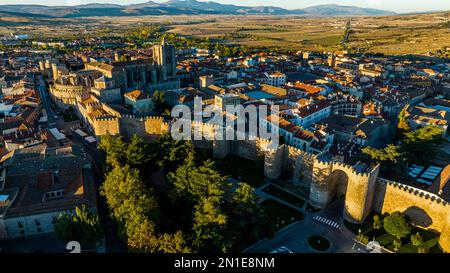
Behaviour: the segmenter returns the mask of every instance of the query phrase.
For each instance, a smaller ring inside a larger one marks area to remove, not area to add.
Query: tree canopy
[[[435,154],[436,149],[436,145],[442,141],[443,130],[439,127],[435,125],[429,125],[424,127],[404,134],[403,147],[402,147],[405,152],[410,159],[419,157],[424,157]]]
[[[98,242],[102,239],[103,235],[103,229],[101,225],[97,214],[91,212],[86,206],[85,206],[75,208],[75,213],[74,215],[66,213],[60,215],[57,219],[55,225],[55,232],[60,240],[65,242],[74,241],[79,241],[82,245],[89,244],[94,244]]]
[[[424,244],[424,240],[422,236],[418,231],[416,234],[411,235],[411,242],[414,246],[419,247],[420,247]]]
[[[400,146],[390,145],[383,149],[377,149],[370,147],[365,147],[362,151],[363,155],[368,156],[368,161],[373,162],[377,162],[375,163],[381,164],[381,172],[390,176],[401,173],[405,168],[405,158]]]
[[[411,128],[407,119],[407,114],[408,114],[407,110],[409,107],[409,105],[406,105],[400,112],[398,118],[397,132],[396,139],[402,139],[404,136],[404,134],[411,131]]]
[[[112,216],[119,224],[121,236],[132,251],[173,253],[186,252],[198,252],[219,253],[242,250],[249,243],[266,236],[268,231],[266,217],[256,201],[256,196],[253,188],[246,184],[234,185],[228,182],[227,177],[217,171],[213,161],[203,161],[197,156],[192,141],[174,141],[170,135],[163,135],[155,143],[148,143],[135,135],[127,142],[120,137],[107,136],[102,138],[99,146],[106,154],[105,180],[101,188],[101,194],[105,196]],[[164,173],[166,177],[154,178],[158,170]]]
[[[394,236],[398,239],[400,239],[407,236],[411,233],[411,226],[408,221],[405,215],[399,212],[394,212],[383,219],[384,228],[388,233]]]
[[[443,133],[442,129],[434,125],[429,125],[413,131],[405,132],[401,144],[397,145],[389,145],[385,148],[381,149],[377,149],[370,147],[362,148],[363,160],[370,162],[375,162],[381,164],[381,173],[388,178],[396,178],[404,173],[407,163],[417,162],[418,160],[422,160],[435,153],[437,144],[441,142]]]
[[[152,100],[154,104],[154,110],[157,114],[162,115],[164,112],[165,104],[164,106],[165,96],[164,92],[156,90],[153,94],[152,96]]]

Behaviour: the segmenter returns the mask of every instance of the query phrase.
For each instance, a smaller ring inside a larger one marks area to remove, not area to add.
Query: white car
[[[280,248],[274,250],[271,252],[269,253],[294,253],[291,250],[284,246],[283,246],[279,247]]]

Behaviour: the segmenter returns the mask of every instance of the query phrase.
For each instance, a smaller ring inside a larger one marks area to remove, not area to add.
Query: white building
[[[285,74],[280,72],[274,72],[269,74],[267,72],[263,74],[265,74],[267,78],[265,83],[275,86],[281,86],[286,84],[286,76]]]

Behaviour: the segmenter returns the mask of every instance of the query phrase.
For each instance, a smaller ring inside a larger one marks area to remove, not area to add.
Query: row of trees
[[[154,143],[148,144],[141,137],[133,136],[128,143],[121,137],[104,136],[98,146],[106,153],[105,180],[100,193],[106,197],[112,216],[119,224],[121,236],[132,250],[144,252],[182,253],[189,252],[220,252],[241,251],[247,244],[265,236],[270,233],[267,223],[267,218],[256,201],[256,196],[253,188],[246,184],[234,185],[227,182],[227,178],[217,171],[213,162],[209,161],[201,162],[194,149],[192,142],[186,141],[175,141],[168,135],[163,135]]]
[[[419,160],[423,160],[436,153],[437,146],[442,140],[442,136],[443,132],[441,128],[435,125],[429,125],[414,131],[407,130],[406,126],[400,121],[401,126],[405,129],[402,134],[400,144],[396,145],[389,145],[385,148],[381,149],[376,149],[371,147],[367,147],[362,150],[363,154],[363,160],[367,162],[375,162],[381,164],[381,172],[384,177],[394,179],[403,176],[408,163],[415,162]]]

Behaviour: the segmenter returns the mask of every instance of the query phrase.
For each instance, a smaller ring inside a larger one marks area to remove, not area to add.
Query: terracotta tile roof
[[[324,89],[323,88],[308,84],[301,82],[297,81],[294,85],[295,88],[301,89],[305,91],[310,94],[315,94],[320,92]]]
[[[330,106],[330,103],[327,101],[321,101],[308,105],[304,106],[298,109],[298,112],[299,116],[304,117],[308,116],[314,113],[322,110]]]
[[[296,132],[294,136],[297,138],[305,140],[309,142],[310,142],[317,138],[316,137],[313,132],[312,132],[305,130],[300,130]]]
[[[144,99],[149,98],[149,95],[139,90],[135,90],[125,94],[126,97],[130,99],[135,101]]]

